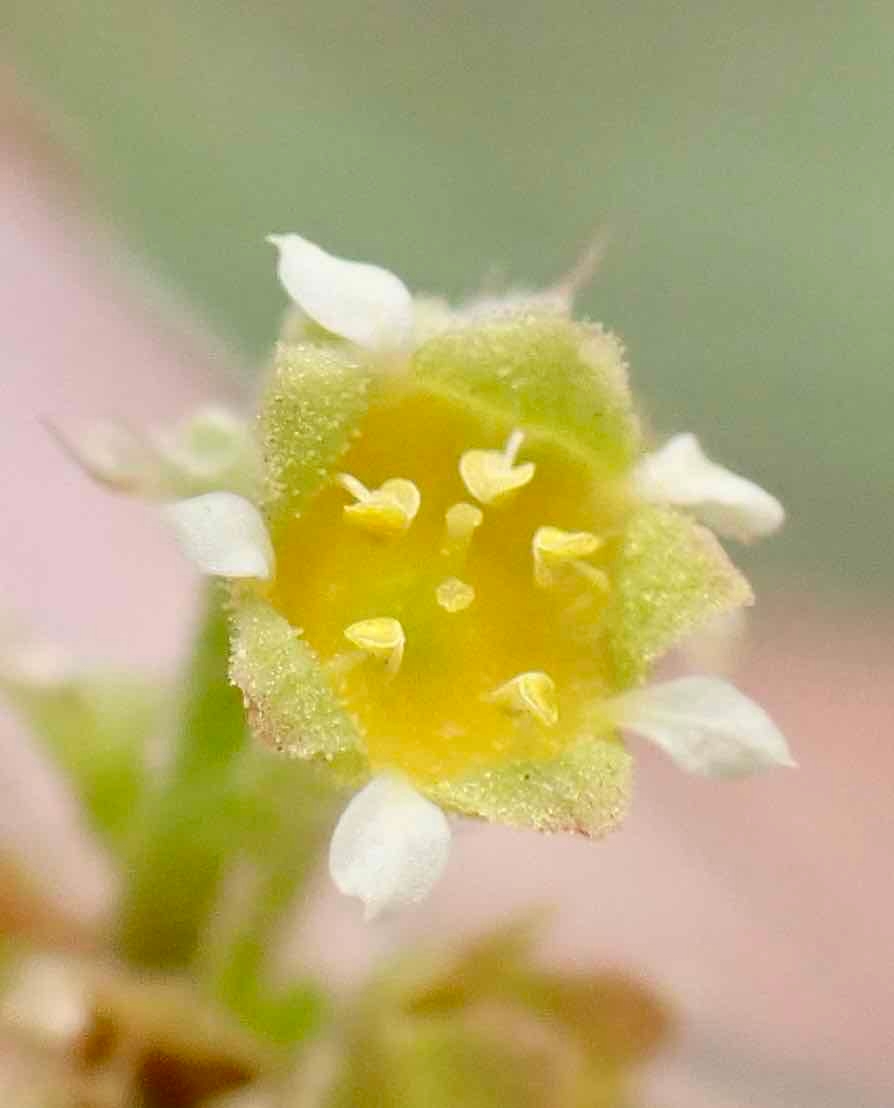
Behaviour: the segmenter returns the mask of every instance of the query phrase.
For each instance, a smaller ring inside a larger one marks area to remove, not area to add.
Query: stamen
[[[439,584],[436,590],[436,599],[440,607],[451,614],[463,611],[471,605],[475,598],[475,591],[473,587],[455,577],[451,577]]]
[[[447,555],[463,551],[467,548],[475,531],[481,524],[484,518],[481,509],[466,502],[460,502],[449,507],[445,513],[446,537],[442,549],[442,553]]]
[[[400,667],[406,642],[404,630],[399,620],[387,617],[381,617],[357,622],[345,628],[344,635],[347,640],[371,656],[386,661],[388,672],[393,675],[397,673]]]
[[[547,727],[553,727],[558,720],[558,708],[555,683],[545,672],[531,671],[516,676],[489,694],[486,699],[511,715],[528,715]]]
[[[519,451],[524,441],[524,433],[519,429],[515,429],[510,435],[504,448],[503,455],[508,465],[514,465]]]
[[[344,507],[344,516],[347,521],[375,535],[388,537],[400,534],[407,530],[418,512],[421,501],[419,490],[412,481],[400,478],[386,480],[377,490],[370,491],[356,478],[349,474],[340,474],[337,478],[338,483],[355,498],[356,503]]]
[[[603,539],[589,532],[569,532],[553,527],[540,527],[535,533],[532,542],[535,582],[542,587],[549,587],[555,583],[555,570],[568,566],[576,569],[591,580],[594,575],[599,575],[607,581],[604,573],[589,566],[581,560],[595,554],[603,546]]]
[[[365,501],[372,495],[367,487],[358,479],[351,474],[344,473],[336,475],[336,481],[358,501]]]
[[[459,465],[460,475],[470,494],[481,503],[489,505],[498,503],[528,484],[534,476],[535,464],[530,462],[515,466],[516,458],[525,436],[519,429],[509,436],[504,450],[469,450],[462,454]]]
[[[587,580],[587,583],[601,593],[606,594],[610,591],[610,580],[607,573],[603,570],[597,567],[592,566],[583,561],[575,560],[570,563],[572,568]]]

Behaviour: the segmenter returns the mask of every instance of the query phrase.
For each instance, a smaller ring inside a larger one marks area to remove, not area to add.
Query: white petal
[[[720,534],[745,542],[768,535],[780,527],[785,517],[784,509],[777,499],[754,483],[710,461],[703,452],[695,436],[690,433],[673,436],[661,449],[643,458],[634,472],[634,482],[638,493],[645,499],[690,509],[705,523]]]
[[[247,499],[230,492],[218,491],[167,504],[163,510],[173,524],[182,549],[203,573],[214,576],[269,579],[273,574],[274,554],[264,519],[256,507]]]
[[[408,345],[413,327],[413,304],[411,295],[401,280],[389,271],[373,265],[336,258],[297,234],[269,235],[268,239],[279,251],[278,276],[287,293],[314,321],[330,331],[367,349],[395,349]]]
[[[660,746],[679,767],[689,772],[712,776],[738,776],[774,766],[795,766],[785,738],[762,709],[733,686],[717,678],[694,676],[655,685],[621,695],[613,701],[612,706],[617,724]]]
[[[366,918],[370,920],[384,911],[399,908],[424,899],[442,874],[448,858],[451,836],[449,825],[441,809],[423,797],[401,776],[385,774],[376,777],[353,797],[338,822],[331,841],[329,861],[333,881],[342,893],[360,898],[364,902]]]

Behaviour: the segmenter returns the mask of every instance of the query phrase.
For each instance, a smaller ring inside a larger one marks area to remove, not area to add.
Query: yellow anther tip
[[[469,493],[482,504],[489,505],[496,504],[522,488],[532,480],[535,470],[535,464],[530,462],[515,466],[507,464],[504,455],[498,451],[469,450],[461,456],[459,469],[461,477]]]
[[[400,666],[406,641],[403,627],[398,620],[388,617],[379,617],[353,623],[345,629],[344,635],[347,640],[370,655],[386,661],[390,672],[396,672]]]
[[[496,504],[525,486],[533,479],[536,464],[529,462],[516,465],[515,460],[524,438],[520,431],[513,431],[504,450],[470,450],[461,455],[459,466],[460,475],[469,493],[481,503],[487,505]]]
[[[604,579],[606,574],[589,566],[581,560],[594,555],[603,545],[603,539],[590,532],[570,532],[544,525],[535,532],[532,543],[535,577],[538,584],[545,587],[553,584],[554,579],[552,569],[563,566],[569,566],[580,571],[595,584],[597,575]]]
[[[345,519],[355,525],[373,534],[381,536],[389,536],[402,533],[408,528],[410,521],[401,507],[385,500],[372,499],[368,501],[346,506],[344,512]]]
[[[448,508],[445,514],[445,519],[448,532],[451,538],[465,538],[471,535],[481,524],[483,520],[483,512],[477,506],[464,502],[459,502]]]
[[[470,542],[474,533],[483,521],[483,512],[477,506],[464,502],[459,502],[448,508],[445,514],[446,536],[442,549],[442,554],[449,555],[464,551]]]
[[[347,521],[373,534],[384,537],[396,535],[406,531],[417,514],[421,503],[420,492],[413,482],[400,478],[387,479],[377,490],[370,491],[355,478],[348,474],[341,474],[338,479],[340,484],[356,498],[356,503],[344,507],[344,516]]]
[[[588,557],[595,553],[603,544],[603,540],[591,532],[568,532],[555,527],[545,526],[537,530],[533,539],[534,553],[545,561],[557,564]]]
[[[408,521],[412,521],[418,513],[421,503],[421,495],[416,485],[411,480],[400,478],[393,478],[385,481],[377,492],[382,496],[392,500],[400,506],[407,515]]]
[[[531,716],[546,727],[553,727],[557,722],[559,717],[555,683],[547,674],[539,671],[531,671],[516,676],[492,692],[487,698],[491,702],[510,714]]]
[[[470,607],[476,597],[474,587],[452,576],[439,584],[436,590],[436,597],[438,605],[446,611],[451,614],[463,611]]]

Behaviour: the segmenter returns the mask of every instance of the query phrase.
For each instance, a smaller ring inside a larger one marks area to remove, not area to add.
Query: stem
[[[117,942],[122,955],[134,964],[166,970],[181,968],[191,962],[214,899],[233,843],[233,823],[239,810],[229,771],[234,758],[245,746],[246,730],[240,695],[228,682],[229,637],[222,592],[217,585],[210,590],[191,662],[185,678],[182,710],[178,718],[173,763],[168,774],[150,794],[137,831],[135,847],[127,867]]]

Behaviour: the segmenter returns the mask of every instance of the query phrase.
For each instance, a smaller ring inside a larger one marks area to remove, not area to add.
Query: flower
[[[621,733],[652,741],[690,773],[734,775],[792,762],[785,740],[764,712],[732,686],[714,677],[688,677],[648,686],[651,664],[682,638],[753,601],[750,588],[702,521],[734,539],[759,538],[781,525],[783,509],[770,494],[707,459],[692,435],[678,436],[652,454],[644,451],[621,345],[601,326],[573,321],[566,302],[538,296],[451,311],[414,301],[400,280],[383,269],[335,258],[296,235],[275,236],[281,281],[303,315],[279,346],[258,414],[264,473],[257,503],[225,489],[181,500],[165,509],[200,569],[232,580],[232,679],[241,688],[254,732],[283,752],[326,762],[336,777],[356,790],[333,836],[329,867],[339,888],[364,900],[369,916],[424,897],[444,869],[451,835],[445,811],[523,827],[600,835],[621,821],[629,791],[631,759]]]
[[[66,453],[94,480],[111,489],[153,499],[185,498],[212,491],[228,490],[248,498],[257,497],[260,462],[253,438],[245,421],[225,408],[209,405],[198,409],[187,419],[173,427],[152,430],[147,435],[137,435],[127,427],[112,421],[98,422],[77,433],[51,425],[50,430]]]

